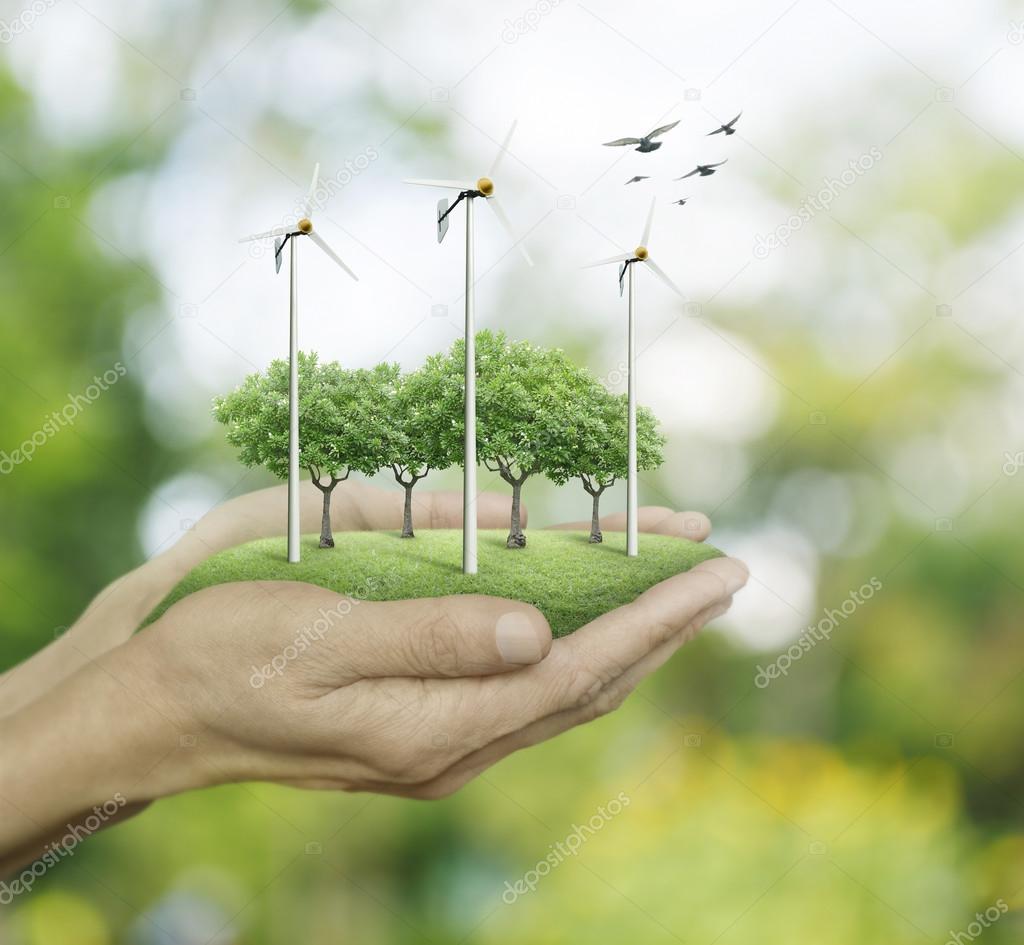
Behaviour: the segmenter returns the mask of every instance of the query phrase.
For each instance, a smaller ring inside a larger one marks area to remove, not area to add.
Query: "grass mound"
[[[287,563],[285,538],[261,539],[218,553],[190,572],[158,606],[146,622],[152,622],[177,600],[205,587],[228,582],[262,580],[292,580],[306,582],[370,600],[392,600],[475,593],[520,600],[534,604],[548,618],[555,636],[567,635],[603,613],[630,602],[648,587],[722,553],[713,547],[678,538],[655,535],[640,535],[640,556],[629,559],[625,554],[625,533],[608,531],[602,544],[589,544],[587,532],[532,531],[525,549],[510,550],[505,547],[506,531],[479,531],[479,574],[470,576],[461,573],[461,530],[423,530],[413,539],[401,540],[398,532],[342,532],[335,535],[335,549],[319,549],[317,535],[303,536],[301,563]]]

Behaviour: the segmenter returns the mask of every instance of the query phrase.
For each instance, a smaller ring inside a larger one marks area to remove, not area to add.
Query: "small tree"
[[[445,413],[446,406],[443,392],[448,381],[442,360],[430,359],[421,369],[406,375],[399,374],[397,365],[390,366],[390,378],[381,375],[381,406],[378,422],[382,447],[379,466],[390,466],[394,476],[405,491],[402,538],[414,538],[412,507],[413,487],[432,470],[447,468],[456,458],[452,451],[452,437],[448,434],[449,418]]]
[[[366,435],[371,426],[367,400],[369,372],[344,370],[335,362],[320,364],[316,354],[306,354],[299,352],[299,428],[300,466],[308,470],[313,483],[324,494],[320,548],[335,547],[330,518],[331,495],[337,484],[347,479],[354,468],[372,475],[373,448]],[[249,467],[262,466],[283,480],[288,476],[289,405],[288,400],[289,367],[286,361],[274,360],[266,371],[252,374],[231,394],[214,400],[214,418],[227,425],[227,441],[238,448],[240,460]]]
[[[586,382],[587,374],[575,367],[561,350],[543,348],[524,342],[511,342],[503,335],[484,331],[477,336],[477,434],[479,455],[486,468],[499,474],[512,488],[512,503],[507,548],[522,548],[527,543],[521,522],[521,498],[523,485],[531,476],[564,463],[565,444],[572,439],[570,427],[575,420],[566,407],[578,399],[577,389]],[[460,364],[462,355],[458,342],[452,355]]]
[[[579,410],[580,420],[575,427],[576,436],[565,450],[566,463],[555,468],[550,476],[559,486],[572,478],[579,478],[592,501],[591,543],[604,541],[600,526],[600,498],[607,489],[628,475],[628,400],[626,395],[613,395],[595,381],[586,394],[586,401]],[[656,469],[662,464],[664,439],[659,432],[656,418],[648,408],[637,405],[637,470],[646,471]]]

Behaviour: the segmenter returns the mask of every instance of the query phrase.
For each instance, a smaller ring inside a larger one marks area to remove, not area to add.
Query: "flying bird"
[[[604,146],[618,146],[639,145],[634,149],[639,152],[646,153],[656,150],[662,146],[662,142],[656,142],[652,140],[657,136],[664,134],[679,124],[679,120],[655,129],[646,136],[639,138],[627,137],[604,143]]]
[[[728,136],[736,133],[734,126],[741,116],[742,115],[742,111],[730,121],[722,125],[715,130],[707,134],[706,136],[714,135],[719,133],[723,133]]]
[[[699,165],[692,171],[674,180],[680,180],[685,179],[697,174],[701,176],[709,176],[717,172],[715,169],[726,163],[728,159],[713,164],[703,165]]]
[[[649,176],[641,175],[636,175],[626,182],[626,185],[632,184],[640,181],[650,179]]]
[[[685,205],[690,198],[682,198],[671,202],[674,204],[682,206]]]

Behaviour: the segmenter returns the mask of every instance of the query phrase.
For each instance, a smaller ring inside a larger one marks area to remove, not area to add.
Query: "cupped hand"
[[[143,620],[188,572],[215,553],[257,538],[284,536],[287,524],[287,486],[279,485],[245,494],[221,503],[190,527],[172,547],[106,586],[62,636],[18,666],[0,675],[0,717],[14,712],[85,665],[129,639]],[[396,530],[402,527],[404,494],[349,479],[336,487],[332,503],[332,526],[335,531],[370,530]],[[414,516],[419,528],[461,528],[463,504],[460,492],[432,492],[420,489],[414,495]],[[481,528],[499,528],[507,526],[511,505],[510,496],[482,492],[478,498],[478,520]],[[303,481],[299,496],[302,533],[320,532],[323,496],[309,481]]]
[[[31,704],[0,718],[0,745],[11,754],[10,764],[0,757],[0,798],[8,804],[0,824],[0,866],[16,865],[78,814],[115,796],[126,800],[109,824],[142,809],[152,800],[197,787],[240,780],[270,780],[295,786],[372,791],[427,799],[447,795],[505,756],[610,711],[710,620],[725,611],[748,576],[743,563],[717,557],[653,587],[634,600],[553,643],[546,620],[534,607],[514,601],[472,595],[393,602],[367,602],[298,582],[251,582],[210,587],[178,602],[147,630],[91,659],[59,685],[37,693]],[[641,527],[664,534],[701,540],[710,528],[703,515],[648,508],[641,513]],[[613,515],[602,523],[608,530],[622,525]]]
[[[374,791],[426,798],[450,793],[504,756],[614,709],[644,677],[663,663],[709,620],[724,612],[748,577],[744,564],[718,557],[654,586],[636,599],[553,643],[547,621],[537,609],[515,601],[472,595],[394,602],[365,602],[299,582],[250,582],[209,587],[175,604],[159,621],[122,648],[126,675],[145,681],[139,690],[178,731],[193,736],[187,786],[258,779],[311,787]],[[695,534],[682,516],[662,534]]]

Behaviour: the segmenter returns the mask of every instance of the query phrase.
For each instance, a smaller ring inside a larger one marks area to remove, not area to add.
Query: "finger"
[[[410,791],[407,786],[402,793],[427,799],[446,796],[503,758],[515,752],[547,740],[617,708],[641,681],[665,662],[682,646],[691,639],[709,622],[728,610],[732,600],[728,599],[716,602],[701,612],[678,634],[632,667],[586,705],[560,710],[509,733],[466,755],[440,775]]]
[[[659,507],[652,507],[648,515],[644,516],[645,509],[641,509],[638,520],[638,529],[643,532],[686,538],[693,541],[704,541],[711,532],[711,524],[709,518],[702,513],[694,511],[675,512]],[[601,520],[601,529],[609,531],[623,531],[626,527],[626,513],[615,513]]]
[[[541,662],[550,651],[552,640],[549,623],[535,607],[516,601],[478,595],[460,595],[451,597],[359,604],[358,620],[348,624],[338,638],[338,646],[344,657],[344,674],[367,679],[383,677],[476,677],[508,672]]]
[[[463,523],[463,498],[461,492],[432,492],[426,494],[430,502],[430,528],[461,528]],[[482,492],[477,495],[477,516],[479,528],[507,528],[510,521],[512,496],[493,492]],[[526,528],[528,523],[528,513],[524,503],[520,511],[522,528]]]
[[[287,485],[279,485],[238,496],[215,508],[194,525],[170,551],[170,556],[180,563],[182,573],[217,551],[253,540],[286,535],[287,525]],[[403,524],[404,491],[397,489],[382,489],[366,483],[347,480],[336,485],[331,497],[331,523],[334,530],[398,530]],[[457,528],[462,526],[462,494],[458,492],[430,492],[420,485],[413,489],[413,528]],[[482,528],[502,528],[509,523],[512,497],[486,492],[478,495],[478,523]],[[324,496],[310,480],[303,480],[300,485],[300,527],[303,533],[320,532]],[[528,519],[525,506],[522,511],[524,526]]]
[[[571,709],[590,703],[597,693],[639,661],[686,629],[701,613],[730,597],[748,578],[747,568],[740,562],[723,557],[704,562],[689,571],[657,584],[631,603],[601,616],[553,645],[546,660],[511,677],[486,681],[465,734],[466,742],[479,741],[479,745],[560,710]]]
[[[730,596],[725,599],[717,601],[704,610],[688,625],[668,640],[631,666],[605,689],[605,693],[611,698],[615,705],[619,705],[629,693],[633,691],[637,685],[667,662],[679,649],[694,638],[707,624],[725,613],[731,608],[734,597]]]
[[[683,511],[674,514],[658,523],[650,532],[685,538],[694,541],[703,541],[711,534],[711,521],[705,514],[695,511]]]
[[[728,598],[747,582],[749,572],[745,565],[736,559],[721,557],[702,562],[690,570],[654,585],[631,603],[603,615],[564,639],[565,645],[583,683],[605,683],[614,678],[683,629],[704,610]],[[571,686],[563,695],[571,700],[574,695]]]
[[[674,514],[674,510],[666,507],[650,506],[643,506],[638,511],[638,530],[646,532],[653,531],[656,525]],[[625,513],[613,513],[605,516],[601,516],[600,523],[602,530],[617,531],[625,530],[626,524],[626,518]],[[550,530],[564,530],[589,531],[591,527],[591,520],[566,523],[549,526]]]
[[[347,481],[337,486],[332,504],[332,524],[340,530],[396,530],[403,526],[404,490],[384,490],[365,483]],[[461,528],[463,523],[463,497],[461,492],[431,491],[417,487],[412,490],[413,528]],[[480,528],[500,528],[509,525],[512,496],[482,491],[477,497],[477,519]],[[303,502],[303,530],[319,529],[322,510],[322,495],[311,485],[315,494],[313,503]],[[528,519],[525,506],[521,511],[524,528]]]

